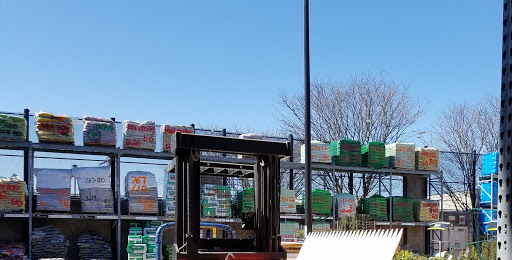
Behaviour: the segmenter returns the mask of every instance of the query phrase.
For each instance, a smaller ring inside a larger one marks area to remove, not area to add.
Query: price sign
[[[131,180],[132,187],[131,191],[134,192],[143,192],[143,193],[147,191],[146,182],[146,176],[131,176],[132,182]]]

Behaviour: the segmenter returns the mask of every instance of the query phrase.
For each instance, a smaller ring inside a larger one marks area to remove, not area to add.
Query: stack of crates
[[[359,141],[351,140],[346,140],[344,139],[336,141],[330,143],[331,160],[337,165],[344,166],[361,166],[361,144]]]
[[[255,197],[254,188],[249,188],[237,193],[237,216],[241,216],[243,212],[254,212],[255,210]]]
[[[156,259],[156,253],[155,249],[156,243],[156,232],[158,228],[162,223],[162,221],[145,221],[144,223],[140,221],[130,221],[129,235],[128,240],[127,250],[128,254],[128,260],[149,260]]]
[[[205,216],[228,217],[232,217],[231,204],[231,190],[229,186],[225,186],[208,184],[204,184],[201,188],[201,199],[202,215]]]

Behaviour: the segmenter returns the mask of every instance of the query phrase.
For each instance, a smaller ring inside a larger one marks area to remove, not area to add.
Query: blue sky
[[[262,130],[277,128],[277,95],[280,91],[303,92],[303,3],[297,0],[261,1],[47,1],[0,0],[0,84],[2,96],[0,111],[20,112],[27,107],[33,112],[41,110],[78,117],[85,115],[115,117],[119,120],[153,120],[158,123],[215,125],[220,127]],[[396,1],[367,1],[311,0],[311,75],[313,80],[343,81],[352,75],[385,69],[393,80],[409,85],[413,97],[429,103],[429,110],[419,123],[419,128],[429,126],[440,111],[452,102],[471,102],[479,99],[484,92],[497,95],[500,84],[502,20],[502,1]]]

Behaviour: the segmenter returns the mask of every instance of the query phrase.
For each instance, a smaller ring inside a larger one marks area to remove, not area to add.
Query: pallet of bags
[[[162,150],[162,151],[166,152],[170,152],[171,150],[171,138],[176,132],[185,133],[194,133],[194,128],[190,126],[177,126],[166,124],[165,124],[161,126],[162,138],[163,143]]]
[[[488,176],[494,174],[498,174],[499,157],[499,153],[497,152],[487,154],[483,155],[482,160],[482,168],[481,175],[484,176]]]
[[[280,212],[283,213],[295,213],[297,212],[295,202],[295,191],[282,188],[281,187],[280,198]]]
[[[103,259],[112,259],[112,252],[110,247],[108,243],[104,241],[102,237],[98,235],[93,232],[83,234],[79,235],[77,242],[78,250],[78,255],[80,260]]]
[[[134,149],[149,150],[154,151],[156,147],[156,127],[155,122],[151,121],[145,121],[141,123],[133,121],[123,121],[123,149]]]
[[[10,178],[0,177],[0,212],[17,212],[25,210],[25,195],[27,191],[25,182],[15,175],[12,175]]]
[[[394,144],[389,144],[385,146],[385,153],[389,168],[393,168],[405,170],[415,170],[415,144],[411,143],[392,143]]]
[[[398,221],[413,222],[414,220],[414,203],[412,198],[406,197],[402,197],[394,196],[396,197],[392,197],[388,198],[388,202],[389,204],[391,200],[392,202],[392,213],[393,221]]]
[[[26,255],[26,247],[24,243],[23,242],[19,242],[9,243],[7,244],[0,241],[0,259],[3,260],[26,260],[30,259]]]
[[[380,221],[384,221],[388,219],[387,212],[387,202],[386,198],[377,194],[375,194],[369,198],[361,198],[360,201],[360,206],[363,214],[365,214],[369,216],[369,218],[375,220]]]
[[[27,134],[26,130],[27,124],[26,120],[24,118],[2,114],[0,114],[0,141],[8,141],[23,142],[26,140]]]
[[[112,213],[114,212],[112,188],[111,185],[111,170],[109,166],[104,166],[102,167],[87,167],[73,168],[72,171],[73,177],[77,180],[81,203],[82,212],[87,213]]]
[[[117,132],[116,123],[111,119],[87,116],[84,116],[83,121],[84,126],[83,129],[83,140],[85,146],[98,146],[115,147],[117,142]]]
[[[380,169],[383,168],[386,163],[385,154],[385,147],[384,143],[380,142],[371,142],[369,143],[361,146],[361,154],[362,166],[376,169]]]
[[[35,259],[40,259],[49,258],[54,259],[59,258],[64,259],[68,259],[68,252],[69,242],[61,232],[60,230],[50,225],[39,228],[34,228],[32,232],[32,257]]]
[[[54,115],[51,113],[42,111],[35,114],[36,124],[36,134],[40,143],[57,143],[74,144],[74,132],[72,120],[71,118],[65,115]]]
[[[242,191],[237,193],[237,210],[236,212],[239,217],[243,214],[241,213],[250,212],[255,212],[255,197],[254,188],[247,188],[249,189],[245,189]]]
[[[296,242],[298,241],[298,237],[297,233],[300,229],[300,227],[299,223],[295,222],[280,222],[280,233],[282,240],[280,241],[285,242]]]
[[[323,190],[319,189],[314,189],[312,192],[312,213],[315,214],[323,215],[327,215],[331,214],[331,193],[328,191]],[[305,200],[305,193],[303,193],[302,205],[303,204],[304,206]]]
[[[174,216],[175,214],[175,191],[176,193],[175,173],[171,172],[172,173],[164,173],[165,177],[164,186],[164,192],[163,196],[164,198],[163,202],[164,210],[165,215],[170,216]]]
[[[361,166],[361,144],[359,141],[342,139],[337,141],[331,142],[330,147],[331,159],[336,165],[343,166]]]
[[[202,216],[232,217],[231,206],[231,190],[229,186],[225,186],[208,184],[203,184],[201,187],[201,200]]]
[[[416,160],[416,169],[422,171],[438,171],[439,169],[439,150],[435,148],[416,148],[415,156]]]
[[[330,144],[317,141],[313,140],[312,142],[311,140],[311,162],[318,163],[331,163]],[[305,144],[303,144],[300,151],[301,153],[301,163],[305,163],[306,156],[305,153]]]
[[[356,212],[356,199],[354,195],[347,193],[339,193],[334,196],[335,201],[336,213],[337,217],[340,218],[344,216],[355,216]]]
[[[35,175],[37,179],[36,185],[37,197],[37,204],[36,209],[42,211],[64,211],[66,212],[70,210],[70,196],[72,172],[71,169],[45,169],[42,168],[38,169],[34,169]]]
[[[414,200],[414,212],[415,220],[420,222],[424,222],[439,221],[439,212],[440,214],[439,202],[437,201],[425,199],[416,199],[418,200]]]
[[[158,213],[158,197],[157,184],[156,180],[155,175],[149,172],[141,171],[131,171],[126,174],[125,180],[125,189],[126,195],[128,199],[128,204],[129,212],[131,213],[154,214]]]

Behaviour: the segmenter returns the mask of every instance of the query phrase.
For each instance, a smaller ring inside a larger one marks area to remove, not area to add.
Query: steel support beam
[[[511,0],[505,0],[503,7],[503,38],[502,59],[501,104],[500,127],[499,174],[498,175],[498,212],[497,257],[498,260],[512,260],[512,252],[509,248],[512,242],[512,209],[511,207],[512,185],[511,181],[512,175],[511,161],[512,157],[511,151],[512,147],[512,54],[509,49],[512,47],[512,40],[511,36],[512,30],[511,16],[512,4]]]
[[[305,213],[306,235],[312,231],[312,207],[311,162],[311,132],[310,99],[310,64],[309,41],[309,0],[304,0],[304,58],[305,80],[305,150],[305,158],[306,156],[305,167]]]

